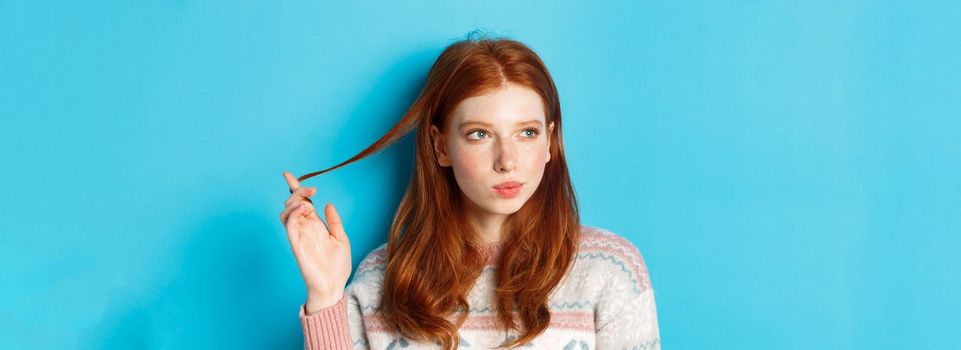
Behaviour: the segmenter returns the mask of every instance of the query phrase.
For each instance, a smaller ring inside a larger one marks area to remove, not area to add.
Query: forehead
[[[527,87],[515,84],[506,84],[505,86],[488,92],[482,95],[470,97],[460,102],[451,113],[450,124],[455,128],[460,128],[470,124],[484,124],[496,127],[511,127],[521,123],[537,121],[542,127],[546,121],[546,115],[542,98],[537,92]]]

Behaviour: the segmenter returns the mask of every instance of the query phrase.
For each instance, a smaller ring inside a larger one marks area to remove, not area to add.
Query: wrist
[[[323,309],[328,308],[338,303],[344,296],[344,291],[335,291],[337,292],[323,293],[308,293],[307,300],[305,304],[305,310],[308,315],[313,314]]]

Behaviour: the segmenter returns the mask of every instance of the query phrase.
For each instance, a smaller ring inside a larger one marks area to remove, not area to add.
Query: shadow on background
[[[174,271],[168,284],[145,288],[128,288],[115,290],[101,322],[81,341],[84,348],[200,348],[303,349],[298,312],[304,293],[291,294],[291,289],[303,291],[303,284],[283,228],[277,217],[284,204],[276,203],[276,211],[262,213],[251,207],[236,207],[228,204],[248,202],[241,198],[213,198],[209,207],[227,209],[207,216],[187,229],[187,239],[171,252],[165,268]],[[356,154],[362,149],[344,149],[350,139],[371,139],[372,143],[397,122],[418,94],[437,51],[432,49],[414,53],[390,67],[349,115],[344,131],[335,135],[331,144],[317,146],[322,149],[332,147],[340,157],[334,164],[318,164],[317,170],[331,166]],[[370,194],[386,214],[360,220],[345,221],[352,243],[354,266],[372,250],[385,242],[394,211],[407,185],[412,166],[414,141],[412,133],[387,150],[361,161],[305,181],[305,186],[321,177],[329,177],[331,182],[360,167],[370,166],[388,181],[389,191]],[[280,190],[282,169],[266,169],[277,173],[277,183],[269,184],[271,191]],[[352,193],[365,197],[366,189],[351,189]],[[324,116],[318,116],[317,128],[322,128]],[[389,101],[375,104],[364,101]],[[216,324],[204,320],[217,319]],[[372,182],[380,178],[371,175]]]

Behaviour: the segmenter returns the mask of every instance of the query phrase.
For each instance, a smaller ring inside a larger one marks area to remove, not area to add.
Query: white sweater
[[[547,301],[551,316],[549,327],[524,348],[534,349],[661,349],[654,294],[645,263],[634,244],[620,236],[604,229],[582,226],[579,251],[569,274],[563,279]],[[304,304],[300,309],[300,319],[302,324],[306,349],[440,349],[439,343],[423,343],[405,339],[373,311],[380,303],[386,263],[386,243],[368,254],[358,267],[341,301],[312,315],[306,315]],[[497,327],[496,310],[492,307],[495,269],[493,262],[502,247],[497,243],[487,247],[493,255],[468,296],[470,311],[468,318],[459,331],[461,348],[482,349],[493,348],[520,334],[515,331],[507,332]]]

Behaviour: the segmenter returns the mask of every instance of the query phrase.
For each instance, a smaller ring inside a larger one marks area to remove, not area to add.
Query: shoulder
[[[605,276],[619,280],[629,285],[638,292],[650,289],[651,285],[647,267],[640,251],[635,244],[621,235],[602,228],[582,225],[581,232],[579,250],[577,259],[579,264],[583,264],[585,268],[595,271],[606,271]]]
[[[383,287],[384,276],[386,268],[386,243],[369,252],[361,261],[358,265],[351,278],[351,282],[346,287],[346,292],[348,296],[348,302],[352,309],[350,310],[359,310],[361,315],[366,316],[370,315],[375,312],[381,300]]]
[[[387,260],[387,256],[386,243],[379,246],[367,254],[358,265],[356,270],[355,270],[352,283],[360,283],[379,280],[382,280],[386,268]]]

